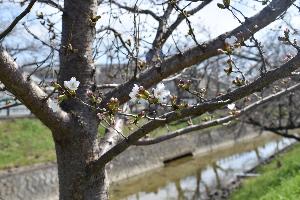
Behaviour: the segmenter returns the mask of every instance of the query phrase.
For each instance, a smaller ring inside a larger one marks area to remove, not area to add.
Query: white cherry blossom
[[[75,91],[77,90],[80,83],[81,82],[77,81],[75,77],[73,77],[69,80],[71,81],[64,81],[64,87],[70,90]]]
[[[154,97],[158,99],[160,103],[161,102],[165,102],[167,97],[170,95],[170,91],[165,89],[165,85],[163,83],[159,83],[155,89],[153,90],[154,94]]]
[[[231,38],[226,38],[225,41],[225,43],[229,45],[230,46],[234,46],[234,44],[239,40],[234,36],[229,37]]]
[[[232,104],[228,104],[227,107],[229,110],[234,110],[236,108],[234,103],[230,103]]]
[[[131,99],[131,101],[137,101],[138,99],[136,95],[138,94],[139,90],[139,86],[136,84],[134,84],[134,88],[133,86],[131,93],[130,91],[129,95]]]
[[[50,99],[49,98],[48,103],[49,107],[51,108],[53,112],[57,112],[59,108],[59,105],[57,101],[54,101]]]

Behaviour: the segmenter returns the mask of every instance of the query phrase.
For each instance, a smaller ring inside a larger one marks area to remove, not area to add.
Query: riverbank
[[[55,149],[53,140],[51,135],[51,131],[36,118],[18,118],[14,119],[5,119],[0,120],[0,170],[7,170],[26,166],[41,163],[52,162],[56,161]],[[162,127],[150,133],[149,136],[158,136],[174,130],[188,126],[188,122],[182,122],[178,123],[173,123],[166,127]],[[197,124],[203,119],[201,118],[193,118],[193,123]],[[99,135],[103,135],[105,131],[101,125],[99,128]],[[124,134],[128,136],[129,132],[128,127],[124,127]],[[216,129],[218,127],[213,127],[209,130]],[[221,127],[225,129],[227,127]]]
[[[258,167],[251,172],[256,173],[260,176],[244,179],[241,184],[230,196],[229,200],[239,200],[243,199],[252,200],[275,200],[279,199],[290,200],[298,200],[300,196],[300,144],[296,144],[292,146],[292,147],[285,151],[276,155],[274,158],[265,164]]]
[[[146,146],[133,146],[129,148],[110,162],[107,166],[108,176],[110,182],[116,182],[142,173],[153,169],[163,167],[167,161],[168,162],[186,155],[196,155],[200,153],[204,153],[208,154],[214,149],[226,146],[230,148],[233,145],[244,140],[251,140],[251,138],[259,136],[260,134],[252,128],[248,126],[246,127],[234,126],[211,129],[205,131],[197,132],[171,139],[158,144]],[[58,185],[57,168],[55,163],[51,164],[24,167],[16,169],[12,169],[0,172],[0,197],[1,197],[7,200],[14,200],[18,199],[27,200],[41,199],[48,200],[57,199],[58,193]]]
[[[166,164],[163,168],[159,168],[112,184],[110,188],[111,200],[128,199],[136,200],[140,199],[157,199],[161,200],[174,199],[187,199],[224,200],[229,194],[231,189],[238,186],[239,182],[237,178],[260,164],[260,162],[267,159],[274,154],[290,145],[292,142],[287,139],[283,139],[272,134],[268,133],[252,138],[249,138],[231,145],[229,142],[224,143],[206,154],[197,154],[192,157],[186,157]]]
[[[0,170],[14,168],[39,163],[43,163],[56,160],[54,145],[54,143],[52,139],[50,130],[45,126],[38,120],[33,118],[29,119],[18,119],[0,120]]]
[[[140,147],[133,146],[117,157],[110,163],[107,166],[109,181],[116,183],[128,178],[141,174],[150,170],[156,169],[160,170],[169,162],[185,156],[192,156],[197,157],[205,155],[212,155],[215,150],[222,152],[220,155],[229,149],[233,149],[238,144],[245,146],[244,140],[253,143],[254,140],[265,141],[272,139],[265,133],[261,135],[250,126],[243,126],[232,125],[230,126],[223,126],[219,129],[215,128],[182,136],[157,144],[148,146]],[[39,164],[31,166],[16,168],[11,168],[8,170],[0,171],[0,197],[8,200],[13,199],[32,200],[36,199],[57,200],[58,188],[57,165],[53,163]],[[24,157],[25,161],[28,156],[39,162],[38,156],[32,156],[32,153],[42,154],[47,152],[47,148],[51,148],[51,137],[50,132],[40,133],[47,129],[40,124],[32,119],[25,119],[25,121],[13,121],[14,123],[10,123],[10,127],[6,127],[1,134],[3,139],[0,143],[0,146],[7,145],[2,148],[2,152],[8,151],[7,146],[14,144],[15,149],[20,150],[16,153],[9,154],[21,155],[22,151],[26,151]],[[42,152],[32,151],[34,147],[41,151]],[[202,157],[203,161],[209,159]],[[10,132],[13,128],[16,132]],[[183,169],[181,174],[185,174]],[[16,136],[21,133],[20,137]],[[184,169],[188,169],[187,165]],[[8,143],[2,141],[9,141]]]

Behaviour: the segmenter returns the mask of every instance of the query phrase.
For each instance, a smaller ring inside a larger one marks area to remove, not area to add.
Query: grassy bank
[[[0,121],[0,170],[9,168],[14,167],[28,165],[36,163],[40,163],[50,161],[55,161],[55,153],[54,144],[52,139],[50,130],[45,126],[37,119],[32,118],[30,119],[18,119],[4,120]],[[168,128],[164,127],[155,131],[150,135],[155,136],[189,125],[185,122],[171,125]],[[99,126],[99,131],[100,135],[104,134],[105,129],[101,126]],[[129,130],[127,126],[124,129],[125,134],[129,134],[133,129]]]
[[[33,119],[18,119],[14,120],[6,120],[0,121],[0,169],[2,169],[19,166],[28,165],[30,164],[55,160],[54,144],[51,137],[51,134],[48,128],[42,124],[39,120]]]
[[[30,119],[18,119],[4,120],[0,121],[0,170],[13,167],[21,166],[50,161],[55,161],[55,154],[54,143],[53,143],[50,130],[45,126],[37,119],[32,118]],[[174,130],[188,126],[187,121],[181,121],[183,122],[173,123],[168,126],[160,127],[162,128],[157,129],[149,134],[150,137],[158,136]],[[124,134],[127,135],[137,128],[137,127],[133,125],[129,125],[126,127],[124,127]],[[205,120],[205,118],[201,117],[193,119],[194,124],[198,123],[201,121]],[[99,126],[99,134],[102,135],[104,134],[105,130],[102,126]],[[147,121],[142,121],[140,125],[144,123]]]
[[[29,119],[18,119],[4,120],[0,121],[0,170],[9,168],[14,167],[21,166],[50,161],[55,161],[55,153],[54,144],[52,139],[50,130],[37,119],[31,118]],[[173,130],[184,127],[188,125],[186,122],[182,122],[182,123],[170,125],[168,128],[164,127],[160,129],[153,132],[150,136],[155,136],[160,135]],[[127,136],[132,130],[133,132],[135,126],[132,125],[124,128],[124,132]],[[99,131],[100,135],[104,135],[105,129],[101,126],[99,126]]]
[[[288,151],[277,156],[277,158],[273,160],[268,164],[261,166],[256,170],[261,176],[254,178],[250,178],[243,181],[241,188],[233,193],[230,199],[233,200],[296,200],[300,199],[300,144],[297,144]]]

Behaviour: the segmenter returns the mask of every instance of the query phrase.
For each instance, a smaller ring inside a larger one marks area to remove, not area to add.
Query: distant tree
[[[105,170],[106,164],[132,145],[147,145],[160,142],[189,132],[229,122],[246,113],[256,110],[259,106],[298,89],[300,84],[287,78],[291,76],[296,76],[300,63],[296,38],[297,29],[281,30],[278,44],[269,49],[265,48],[275,40],[268,33],[262,32],[267,35],[265,42],[260,42],[254,34],[281,18],[285,23],[286,15],[298,15],[296,0],[246,1],[248,6],[262,4],[262,9],[251,17],[246,17],[238,8],[239,1],[231,2],[227,0],[217,4],[210,0],[195,0],[137,1],[126,4],[121,1],[71,0],[58,1],[52,0],[34,0],[20,2],[26,8],[11,24],[0,33],[1,46],[0,55],[0,81],[4,84],[2,90],[7,90],[30,109],[32,113],[51,129],[56,150],[58,169],[60,199],[108,199],[107,176]],[[197,27],[195,16],[208,6],[214,4],[216,21],[220,12],[228,11],[240,24],[237,28],[206,41],[199,37],[206,30],[202,27]],[[112,82],[108,85],[98,85],[95,81],[95,61],[99,60],[105,54],[112,68],[116,63],[129,64],[120,66],[120,72],[124,78],[120,83]],[[60,20],[52,17],[56,12],[48,13],[36,12],[36,19],[47,32],[48,38],[39,37],[28,25],[29,20],[18,27],[24,31],[11,34],[14,28],[30,11],[34,4],[51,6],[63,15]],[[59,67],[57,74],[57,82],[51,84],[53,92],[46,92],[47,82],[36,83],[31,80],[31,74],[27,75],[22,72],[22,65],[51,66],[57,63]],[[150,132],[171,122],[220,111],[219,116],[155,138],[143,138]],[[41,47],[29,48],[31,52],[35,51],[46,58],[41,60],[36,59],[29,63],[30,56],[25,56],[28,49],[26,45],[22,49],[12,38],[21,37],[23,33],[30,34]],[[179,89],[197,99],[193,105],[189,105],[171,92],[161,83],[174,80]],[[230,87],[222,91],[218,89],[212,97],[206,95],[210,87],[209,82],[206,88],[198,87],[199,83],[204,76],[208,79],[214,78],[219,83],[227,83]],[[132,17],[132,27],[129,40],[121,28],[113,26],[113,19],[118,20],[125,12]],[[138,127],[125,137],[120,129],[116,126],[120,117],[127,118]],[[141,101],[150,106],[137,113],[130,113],[120,110],[121,106],[129,101],[136,106],[136,101]],[[292,53],[285,61],[275,65],[272,60],[284,55],[270,54],[283,45],[289,46],[288,51]],[[279,82],[284,81],[280,86],[283,90],[274,92],[268,88]],[[101,138],[98,132],[99,125],[105,126],[108,130]],[[102,20],[108,20],[108,25],[99,26]],[[101,15],[96,14],[103,8],[107,10]],[[148,24],[148,15],[155,24]],[[1,1],[2,5],[13,2]],[[104,94],[104,89],[113,88]],[[16,64],[20,58],[23,63]],[[46,51],[50,52],[44,56]]]

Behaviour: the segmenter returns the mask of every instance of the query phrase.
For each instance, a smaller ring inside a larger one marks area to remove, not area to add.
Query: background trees
[[[18,3],[25,8],[24,13],[15,18],[4,20],[5,26],[1,33],[0,70],[0,81],[4,84],[1,90],[11,93],[30,109],[39,119],[51,129],[56,148],[59,175],[61,199],[105,199],[107,188],[105,178],[105,165],[131,145],[142,145],[162,141],[188,132],[227,122],[253,110],[265,103],[296,91],[300,85],[290,77],[297,76],[300,59],[298,52],[297,34],[298,30],[295,21],[299,11],[298,2],[290,0],[286,1],[228,1],[216,2],[211,0],[203,1],[133,1],[123,2],[119,1],[71,0],[59,1],[41,1],[2,2],[1,6],[14,6]],[[214,113],[208,121],[182,129],[161,137],[148,139],[142,138],[155,129],[175,121],[199,116]],[[144,87],[138,91],[139,97],[148,103],[143,112],[127,112],[118,108],[130,100],[129,94],[135,85]],[[217,21],[207,18],[212,14],[216,19],[225,12],[236,22],[232,30],[218,34],[218,27],[209,28],[202,25],[202,21],[211,24]],[[161,81],[173,88],[171,97],[164,103],[150,89]],[[119,126],[125,117],[137,127],[125,137]],[[95,64],[105,61],[108,67],[109,80]],[[78,89],[69,87],[63,82],[68,81],[73,77],[80,82]],[[42,82],[33,82],[33,75],[42,70]],[[98,133],[98,125],[104,126],[109,129],[101,138]],[[36,11],[24,18],[33,4]],[[37,66],[27,74],[23,72],[29,66]],[[59,101],[59,107],[53,107],[56,97]],[[48,83],[49,78],[56,79],[57,83]],[[102,84],[95,82],[106,78],[106,83]],[[8,10],[2,16],[17,12]],[[26,34],[30,39],[28,43],[22,36]],[[175,93],[178,97],[188,96],[186,100],[174,97]],[[230,106],[228,113],[227,105],[236,102],[234,106]],[[296,119],[294,115],[288,119]],[[174,82],[172,87],[168,82]],[[291,100],[287,105],[292,106]],[[265,29],[272,22],[276,22]]]

